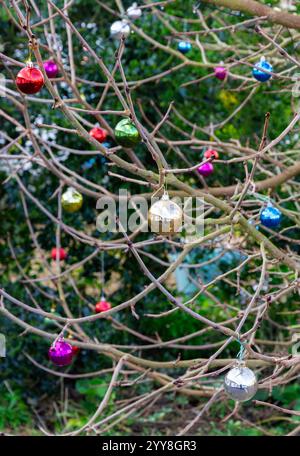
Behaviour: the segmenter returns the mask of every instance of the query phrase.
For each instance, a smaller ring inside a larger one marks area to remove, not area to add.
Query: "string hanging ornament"
[[[104,253],[102,250],[101,255],[101,296],[100,301],[96,303],[95,308],[95,313],[100,313],[111,309],[111,303],[107,301],[105,295],[104,290],[105,270],[104,257]]]
[[[30,43],[29,46],[29,57],[26,63],[25,68],[21,69],[17,75],[16,80],[16,84],[18,88],[23,94],[30,95],[36,94],[40,91],[44,84],[44,78],[43,74],[39,68],[34,67],[32,60],[32,48]]]
[[[157,193],[163,188],[163,194],[160,199],[153,203],[151,203],[151,206],[148,212],[148,221],[151,231],[158,234],[165,235],[173,235],[180,231],[182,227],[183,219],[183,212],[180,206],[169,198],[169,195],[164,185],[164,183],[152,196],[152,201]]]
[[[261,210],[259,215],[261,224],[266,227],[271,228],[277,228],[281,224],[282,218],[282,212],[274,204],[274,203],[269,196],[261,195],[252,190],[251,195],[260,201],[263,202],[263,206]]]
[[[180,52],[185,55],[185,54],[189,53],[192,49],[192,45],[191,42],[187,39],[183,39],[178,42],[177,49]],[[187,30],[187,22],[185,19],[183,24],[184,28],[184,31],[186,34]]]
[[[48,352],[49,359],[50,359],[53,364],[59,367],[67,366],[67,365],[71,364],[74,355],[73,352],[72,345],[65,341],[65,340],[61,334],[53,343],[50,348]]]
[[[245,361],[244,362],[245,350],[244,343],[239,340],[240,348],[236,362],[234,367],[229,370],[225,377],[224,382],[224,389],[230,398],[238,402],[244,402],[249,400],[253,398],[257,391],[258,385],[257,378],[253,370],[247,367]]]

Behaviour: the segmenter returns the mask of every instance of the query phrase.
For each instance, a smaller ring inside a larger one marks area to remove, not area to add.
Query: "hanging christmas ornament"
[[[81,194],[76,190],[72,187],[69,187],[66,192],[63,193],[61,199],[61,203],[63,208],[66,212],[73,213],[79,210],[82,206],[83,202],[83,198]]]
[[[122,120],[116,125],[115,130],[115,137],[117,142],[122,146],[128,148],[134,147],[135,146],[140,142],[141,138],[139,133],[136,127],[132,121],[128,118]]]
[[[42,72],[37,68],[33,67],[33,63],[28,63],[26,67],[20,70],[16,78],[16,84],[20,91],[25,94],[30,95],[35,94],[40,91],[44,84],[44,78]]]
[[[141,7],[140,9],[135,1],[129,8],[128,8],[126,13],[127,13],[128,18],[133,21],[138,19],[142,16],[142,12]]]
[[[48,60],[43,63],[44,68],[47,75],[49,79],[56,78],[58,74],[59,70],[57,65],[55,61],[51,60]]]
[[[47,326],[51,326],[55,325],[55,320],[49,317],[45,317],[44,320],[44,324]],[[51,307],[51,314],[54,316],[59,316],[59,315],[56,311],[56,307],[55,305]]]
[[[91,129],[89,133],[94,139],[101,143],[103,143],[106,139],[108,135],[108,132],[104,129],[99,127],[95,127]]]
[[[183,216],[183,212],[179,205],[169,199],[169,194],[165,191],[163,195],[159,200],[152,204],[149,210],[148,217],[148,221],[152,232],[157,233],[164,235],[171,235],[178,232],[182,226]]]
[[[246,367],[244,362],[239,361],[236,366],[229,370],[225,377],[224,384],[224,388],[227,393],[230,397],[232,399],[239,402],[249,401],[256,393],[258,386],[257,379],[255,373],[250,369]]]
[[[281,221],[282,215],[281,211],[275,207],[270,203],[261,211],[260,216],[260,220],[262,224],[263,225],[269,228],[274,228],[278,227]]]
[[[59,259],[61,261],[65,260],[67,257],[67,252],[62,248],[60,248],[58,249],[54,247],[51,251],[51,256],[52,260],[56,260]]]
[[[214,157],[216,159],[220,158],[219,157],[219,153],[215,150],[211,149],[207,149],[204,153],[204,157],[207,159],[212,158],[210,157]]]
[[[204,176],[202,177],[207,177],[211,174],[213,173],[214,169],[213,164],[211,162],[207,162],[197,168],[198,171],[200,175]]]
[[[68,343],[62,338],[60,338],[51,346],[48,353],[49,357],[49,358],[55,365],[60,367],[69,365],[72,361],[73,357],[73,353],[72,346]]]
[[[273,68],[271,64],[263,57],[261,57],[260,61],[256,64],[252,71],[253,77],[257,80],[261,82],[265,82],[269,80],[272,76],[272,75],[265,72],[262,70],[267,70],[268,72],[272,72]]]
[[[111,309],[111,307],[112,307],[110,302],[106,301],[105,297],[102,295],[100,300],[95,306],[95,311],[96,313],[100,313]]]
[[[220,80],[224,80],[226,78],[227,74],[227,69],[225,67],[221,66],[218,66],[214,68],[214,74],[216,78]]]
[[[130,26],[127,20],[122,20],[120,21],[116,21],[111,25],[110,32],[111,37],[114,39],[120,40],[124,35],[126,39],[129,36],[130,32]]]
[[[187,54],[192,48],[192,46],[190,42],[188,41],[180,41],[178,44],[177,48],[179,52],[181,52],[183,54]]]

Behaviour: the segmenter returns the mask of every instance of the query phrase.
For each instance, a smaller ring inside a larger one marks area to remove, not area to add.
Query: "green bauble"
[[[78,211],[81,207],[83,203],[83,198],[82,196],[78,191],[71,187],[69,187],[66,192],[63,193],[61,198],[61,202],[63,209],[67,212],[72,213]]]
[[[56,326],[55,324],[56,320],[46,317],[45,316],[44,321],[45,326]],[[52,315],[57,316],[57,317],[60,316],[57,312],[52,312],[51,310]]]
[[[116,126],[115,129],[115,137],[117,142],[122,146],[127,148],[131,148],[137,145],[141,140],[140,134],[134,124],[129,118],[121,120]]]

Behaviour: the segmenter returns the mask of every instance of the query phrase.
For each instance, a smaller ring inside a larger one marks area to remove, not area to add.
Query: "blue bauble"
[[[82,168],[85,170],[92,168],[93,166],[96,162],[96,158],[94,157],[86,161],[82,164]]]
[[[278,227],[281,221],[282,214],[281,214],[280,210],[275,207],[271,205],[266,206],[261,212],[260,216],[260,220],[263,225],[269,228],[274,228]]]
[[[257,80],[261,82],[265,82],[269,80],[271,77],[271,75],[260,70],[263,69],[264,69],[270,72],[274,71],[273,70],[273,68],[271,64],[267,61],[263,59],[261,59],[255,66],[252,71],[253,77]]]
[[[190,42],[186,41],[180,41],[177,48],[180,53],[185,54],[189,52],[192,48],[192,46]]]

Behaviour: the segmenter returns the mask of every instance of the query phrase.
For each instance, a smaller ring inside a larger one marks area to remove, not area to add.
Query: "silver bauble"
[[[229,370],[225,377],[224,382],[224,388],[228,395],[234,400],[238,402],[242,402],[250,400],[256,393],[258,386],[257,379],[255,374],[252,370],[248,368],[242,363]]]
[[[174,234],[180,230],[182,226],[183,214],[182,210],[179,205],[169,199],[167,192],[159,200],[152,204],[149,210],[148,217],[148,221],[152,232],[161,234],[166,235],[170,235]]]
[[[120,20],[122,21],[115,21],[111,26],[110,30],[110,34],[112,38],[120,40],[122,37],[123,36],[128,37],[130,33],[130,27],[129,23],[125,20]]]
[[[134,20],[139,19],[142,15],[142,10],[137,5],[137,3],[133,3],[127,10],[127,15],[130,20]]]

